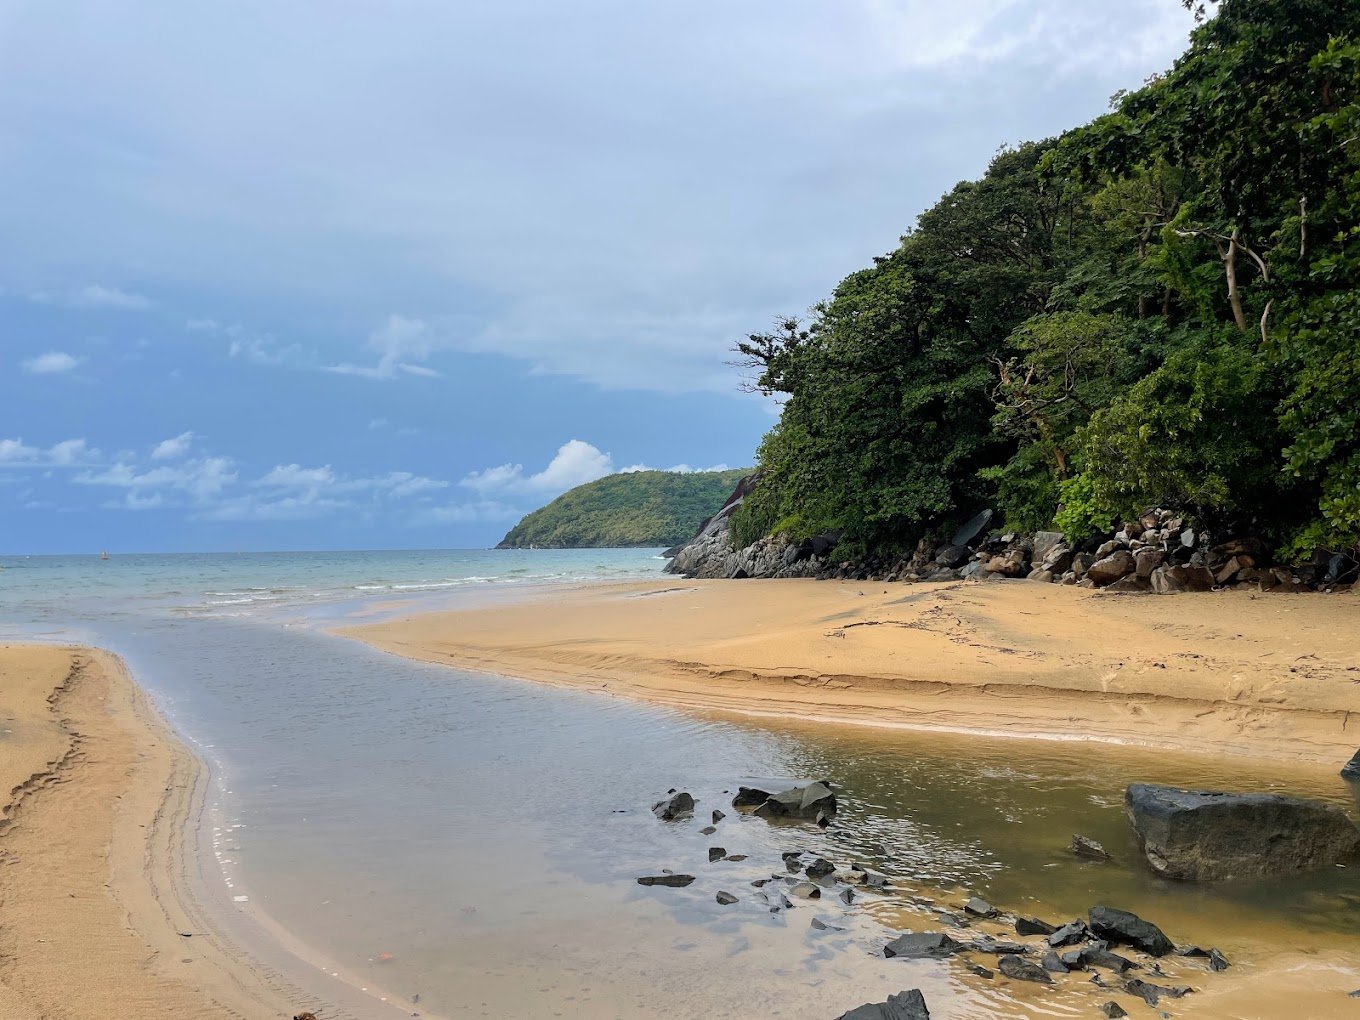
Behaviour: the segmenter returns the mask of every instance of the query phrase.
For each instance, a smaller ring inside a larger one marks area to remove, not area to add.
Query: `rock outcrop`
[[[1337,864],[1360,854],[1360,830],[1338,806],[1274,794],[1244,794],[1187,790],[1136,783],[1126,789],[1125,806],[1150,866],[1166,877],[1190,882],[1286,875]]]
[[[922,993],[918,990],[912,989],[891,995],[886,1002],[865,1004],[841,1015],[837,1020],[930,1020],[930,1015]]]

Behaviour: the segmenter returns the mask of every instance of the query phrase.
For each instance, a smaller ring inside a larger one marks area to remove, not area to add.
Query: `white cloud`
[[[88,471],[75,476],[74,481],[79,484],[120,488],[136,491],[139,495],[158,491],[180,493],[198,503],[207,501],[217,496],[237,480],[238,476],[233,460],[225,457],[206,457],[182,462],[173,466],[163,466],[142,470],[132,463],[119,462],[97,471]]]
[[[562,445],[547,466],[542,471],[526,476],[522,465],[509,463],[467,474],[458,484],[484,494],[493,492],[555,494],[615,472],[611,456],[588,443],[577,439],[572,439]]]
[[[634,473],[644,471],[660,470],[672,473],[688,474],[720,472],[730,470],[729,465],[722,463],[704,468],[696,468],[684,462],[667,468],[655,468],[645,464],[635,464],[620,469],[618,473]]]
[[[68,372],[74,369],[84,360],[63,351],[52,351],[21,362],[23,370],[31,374],[59,374]]]
[[[441,373],[422,364],[438,346],[433,331],[425,321],[394,314],[389,316],[385,323],[372,333],[365,344],[366,348],[379,354],[379,359],[375,365],[361,365],[346,363],[327,366],[325,371],[374,379],[393,379],[403,374],[424,377],[439,377]]]
[[[326,486],[335,482],[335,476],[330,467],[306,468],[295,464],[279,465],[252,484],[268,487],[301,487]]]
[[[188,453],[195,435],[193,431],[186,431],[176,436],[159,442],[152,450],[150,456],[154,460],[172,460],[181,458]]]
[[[24,467],[33,468],[54,467],[58,468],[87,466],[98,462],[102,457],[101,452],[90,446],[83,437],[58,442],[45,449],[28,445],[20,438],[0,439],[0,467]]]
[[[38,291],[30,294],[30,300],[43,304],[55,304],[78,308],[100,308],[126,310],[141,310],[151,307],[152,302],[144,296],[115,287],[93,284],[84,287],[70,290]]]

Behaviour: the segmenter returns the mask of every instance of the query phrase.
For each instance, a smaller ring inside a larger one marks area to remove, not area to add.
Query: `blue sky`
[[[493,545],[518,516],[571,486],[617,469],[748,465],[775,408],[739,390],[725,353],[735,339],[824,298],[839,278],[884,251],[955,180],[979,174],[999,144],[1050,135],[1103,111],[1110,95],[1171,64],[1191,25],[1179,1],[980,0],[955,6],[904,0],[701,0],[687,4],[325,0],[189,5],[177,1],[0,3],[0,546],[0,552],[462,547]]]

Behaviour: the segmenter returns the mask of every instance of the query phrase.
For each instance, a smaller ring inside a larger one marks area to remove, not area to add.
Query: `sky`
[[[731,343],[827,296],[839,279],[884,252],[957,180],[980,175],[1000,145],[1053,135],[1103,112],[1111,95],[1169,67],[1192,25],[1179,0],[969,0],[949,5],[921,0],[692,0],[687,4],[604,0],[242,0],[229,4],[0,1],[0,504],[0,553],[488,547],[522,515],[573,485],[624,469],[746,467],[778,407],[740,389]]]

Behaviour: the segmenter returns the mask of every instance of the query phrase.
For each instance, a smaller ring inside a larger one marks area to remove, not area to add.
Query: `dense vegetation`
[[[500,548],[587,548],[668,547],[687,540],[721,507],[738,482],[750,469],[715,472],[682,473],[662,471],[640,471],[612,475],[570,490],[542,508],[527,515],[503,538]]]
[[[737,345],[762,391],[787,395],[780,419],[759,450],[765,479],[733,520],[739,543],[777,530],[798,537],[840,530],[845,552],[897,550],[991,505],[1015,528],[1059,527],[1078,535],[1157,505],[1175,507],[1214,527],[1250,527],[1294,558],[1358,547],[1360,527],[1360,0],[1224,0],[1195,7],[1200,22],[1175,68],[1113,101],[1111,113],[1055,139],[1001,151],[981,180],[961,183],[921,217],[896,250],[846,278],[805,322],[793,319]]]

